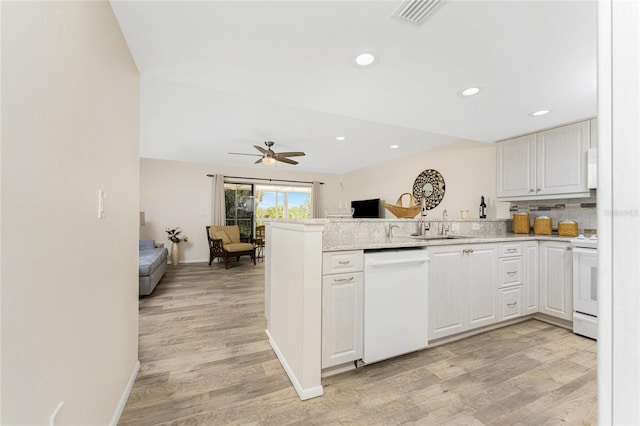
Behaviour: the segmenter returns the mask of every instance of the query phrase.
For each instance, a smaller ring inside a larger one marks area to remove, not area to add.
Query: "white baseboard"
[[[272,337],[269,330],[265,330],[271,346],[279,360],[301,400],[305,400],[324,395],[323,394],[323,389],[322,385],[311,387],[313,388],[303,388],[292,370],[288,364],[285,357]]]
[[[116,409],[113,414],[112,418],[109,424],[111,426],[117,426],[118,422],[123,411],[136,379],[138,372],[140,368],[140,362],[138,359],[135,364],[128,382],[124,390]]]
[[[190,259],[188,260],[182,260],[177,264],[179,265],[183,263],[202,263],[206,262],[209,263],[209,259],[197,260],[199,259]],[[171,261],[170,259],[167,263],[170,265],[172,265]],[[171,257],[170,255],[169,257]]]
[[[534,319],[567,329],[573,331],[573,325],[572,321],[562,319],[538,312],[532,316]]]

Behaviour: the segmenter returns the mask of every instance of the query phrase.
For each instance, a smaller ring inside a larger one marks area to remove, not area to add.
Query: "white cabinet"
[[[472,245],[450,245],[429,247],[430,262],[429,271],[429,339],[435,339],[493,323],[497,321],[497,297],[496,292],[497,270],[497,244],[474,244]]]
[[[555,241],[541,241],[539,244],[540,265],[539,298],[539,312],[563,319],[571,321],[573,312],[572,289],[572,256],[571,245],[569,242]]]
[[[516,286],[514,287],[504,288],[499,290],[499,321],[513,319],[522,316],[524,311],[523,298],[523,286]]]
[[[363,352],[363,251],[345,251],[323,253],[322,305],[322,369],[361,359]]]
[[[523,258],[524,263],[523,272],[523,291],[524,315],[534,314],[538,312],[538,294],[539,282],[538,278],[539,274],[538,245],[538,241],[526,241],[524,244],[524,254]]]
[[[496,280],[497,282],[497,248],[495,244],[470,245],[466,257],[469,284],[467,288],[467,293],[469,296],[469,308],[468,327],[469,329],[491,324],[497,321]]]
[[[521,241],[514,243],[503,243],[499,244],[499,252],[498,307],[498,321],[512,319],[522,316],[524,312],[523,296],[524,278],[524,245]]]
[[[466,255],[465,248],[457,246],[451,246],[433,247],[429,248],[430,263],[429,268],[429,316],[428,320],[430,340],[464,331],[467,325],[466,320],[467,302],[468,272],[462,267]]]
[[[497,143],[497,197],[515,197],[531,195],[535,195],[536,182],[535,178],[536,150],[536,134],[531,134]]]
[[[497,145],[497,198],[514,200],[587,197],[590,195],[587,172],[587,157],[591,142],[592,120],[580,122],[543,131],[500,142]]]

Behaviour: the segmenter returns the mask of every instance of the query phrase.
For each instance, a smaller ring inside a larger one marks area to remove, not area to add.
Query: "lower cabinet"
[[[541,241],[539,244],[540,263],[539,298],[539,312],[553,316],[565,320],[572,320],[573,312],[572,265],[572,256],[571,245],[569,242],[557,241]]]
[[[493,323],[498,321],[496,288],[497,276],[497,244],[474,244],[470,245],[450,245],[429,247],[430,262],[429,269],[429,339],[436,339]]]
[[[524,311],[522,315],[528,315],[538,313],[539,290],[539,261],[538,257],[539,245],[537,241],[524,241],[524,248],[523,294]]]
[[[498,317],[499,321],[508,320],[522,316],[524,311],[523,296],[523,290],[526,284],[526,272],[524,267],[525,263],[524,255],[525,253],[523,242],[499,243],[499,268],[500,272],[498,284]]]
[[[523,296],[523,285],[519,285],[514,287],[504,288],[499,290],[499,321],[508,320],[522,316],[524,311]]]
[[[363,272],[330,273],[345,270],[348,261],[351,269],[362,269],[362,252],[354,252],[345,252],[325,253],[324,262],[333,262],[334,266],[330,266],[324,271],[329,273],[323,275],[322,284],[322,368],[330,367],[361,359],[363,354]]]
[[[428,338],[433,340],[503,321],[539,312],[566,320],[572,320],[572,253],[570,243],[565,241],[523,241],[514,243],[456,244],[429,247]],[[361,359],[363,355],[364,290],[363,251],[324,252],[323,261],[322,302],[322,368],[332,367]]]

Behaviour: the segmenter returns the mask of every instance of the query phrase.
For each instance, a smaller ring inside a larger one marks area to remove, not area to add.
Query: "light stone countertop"
[[[403,235],[394,236],[390,238],[386,237],[382,238],[357,241],[332,245],[328,244],[323,246],[323,251],[327,252],[349,250],[367,250],[437,246],[459,244],[472,244],[523,241],[564,241],[568,242],[574,237],[563,237],[556,235],[513,234],[512,234],[513,233],[500,236],[486,236],[468,237],[452,235],[453,238],[422,240],[418,237]]]

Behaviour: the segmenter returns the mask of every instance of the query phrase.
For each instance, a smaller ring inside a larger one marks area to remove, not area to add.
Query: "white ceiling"
[[[231,155],[227,152],[258,152],[251,146],[273,139],[275,151],[306,151],[298,166],[278,164],[279,169],[341,173],[411,154],[461,138],[490,142],[596,115],[596,1],[481,1],[443,1],[421,26],[389,16],[401,1],[112,1],[113,8],[141,75],[141,157],[249,166],[258,158]],[[360,68],[352,63],[357,51],[373,49],[380,55],[374,67]],[[479,96],[461,98],[457,92],[472,85],[483,88]],[[547,116],[533,117],[528,114],[539,109],[552,110]],[[346,136],[346,141],[338,142],[336,136]]]

